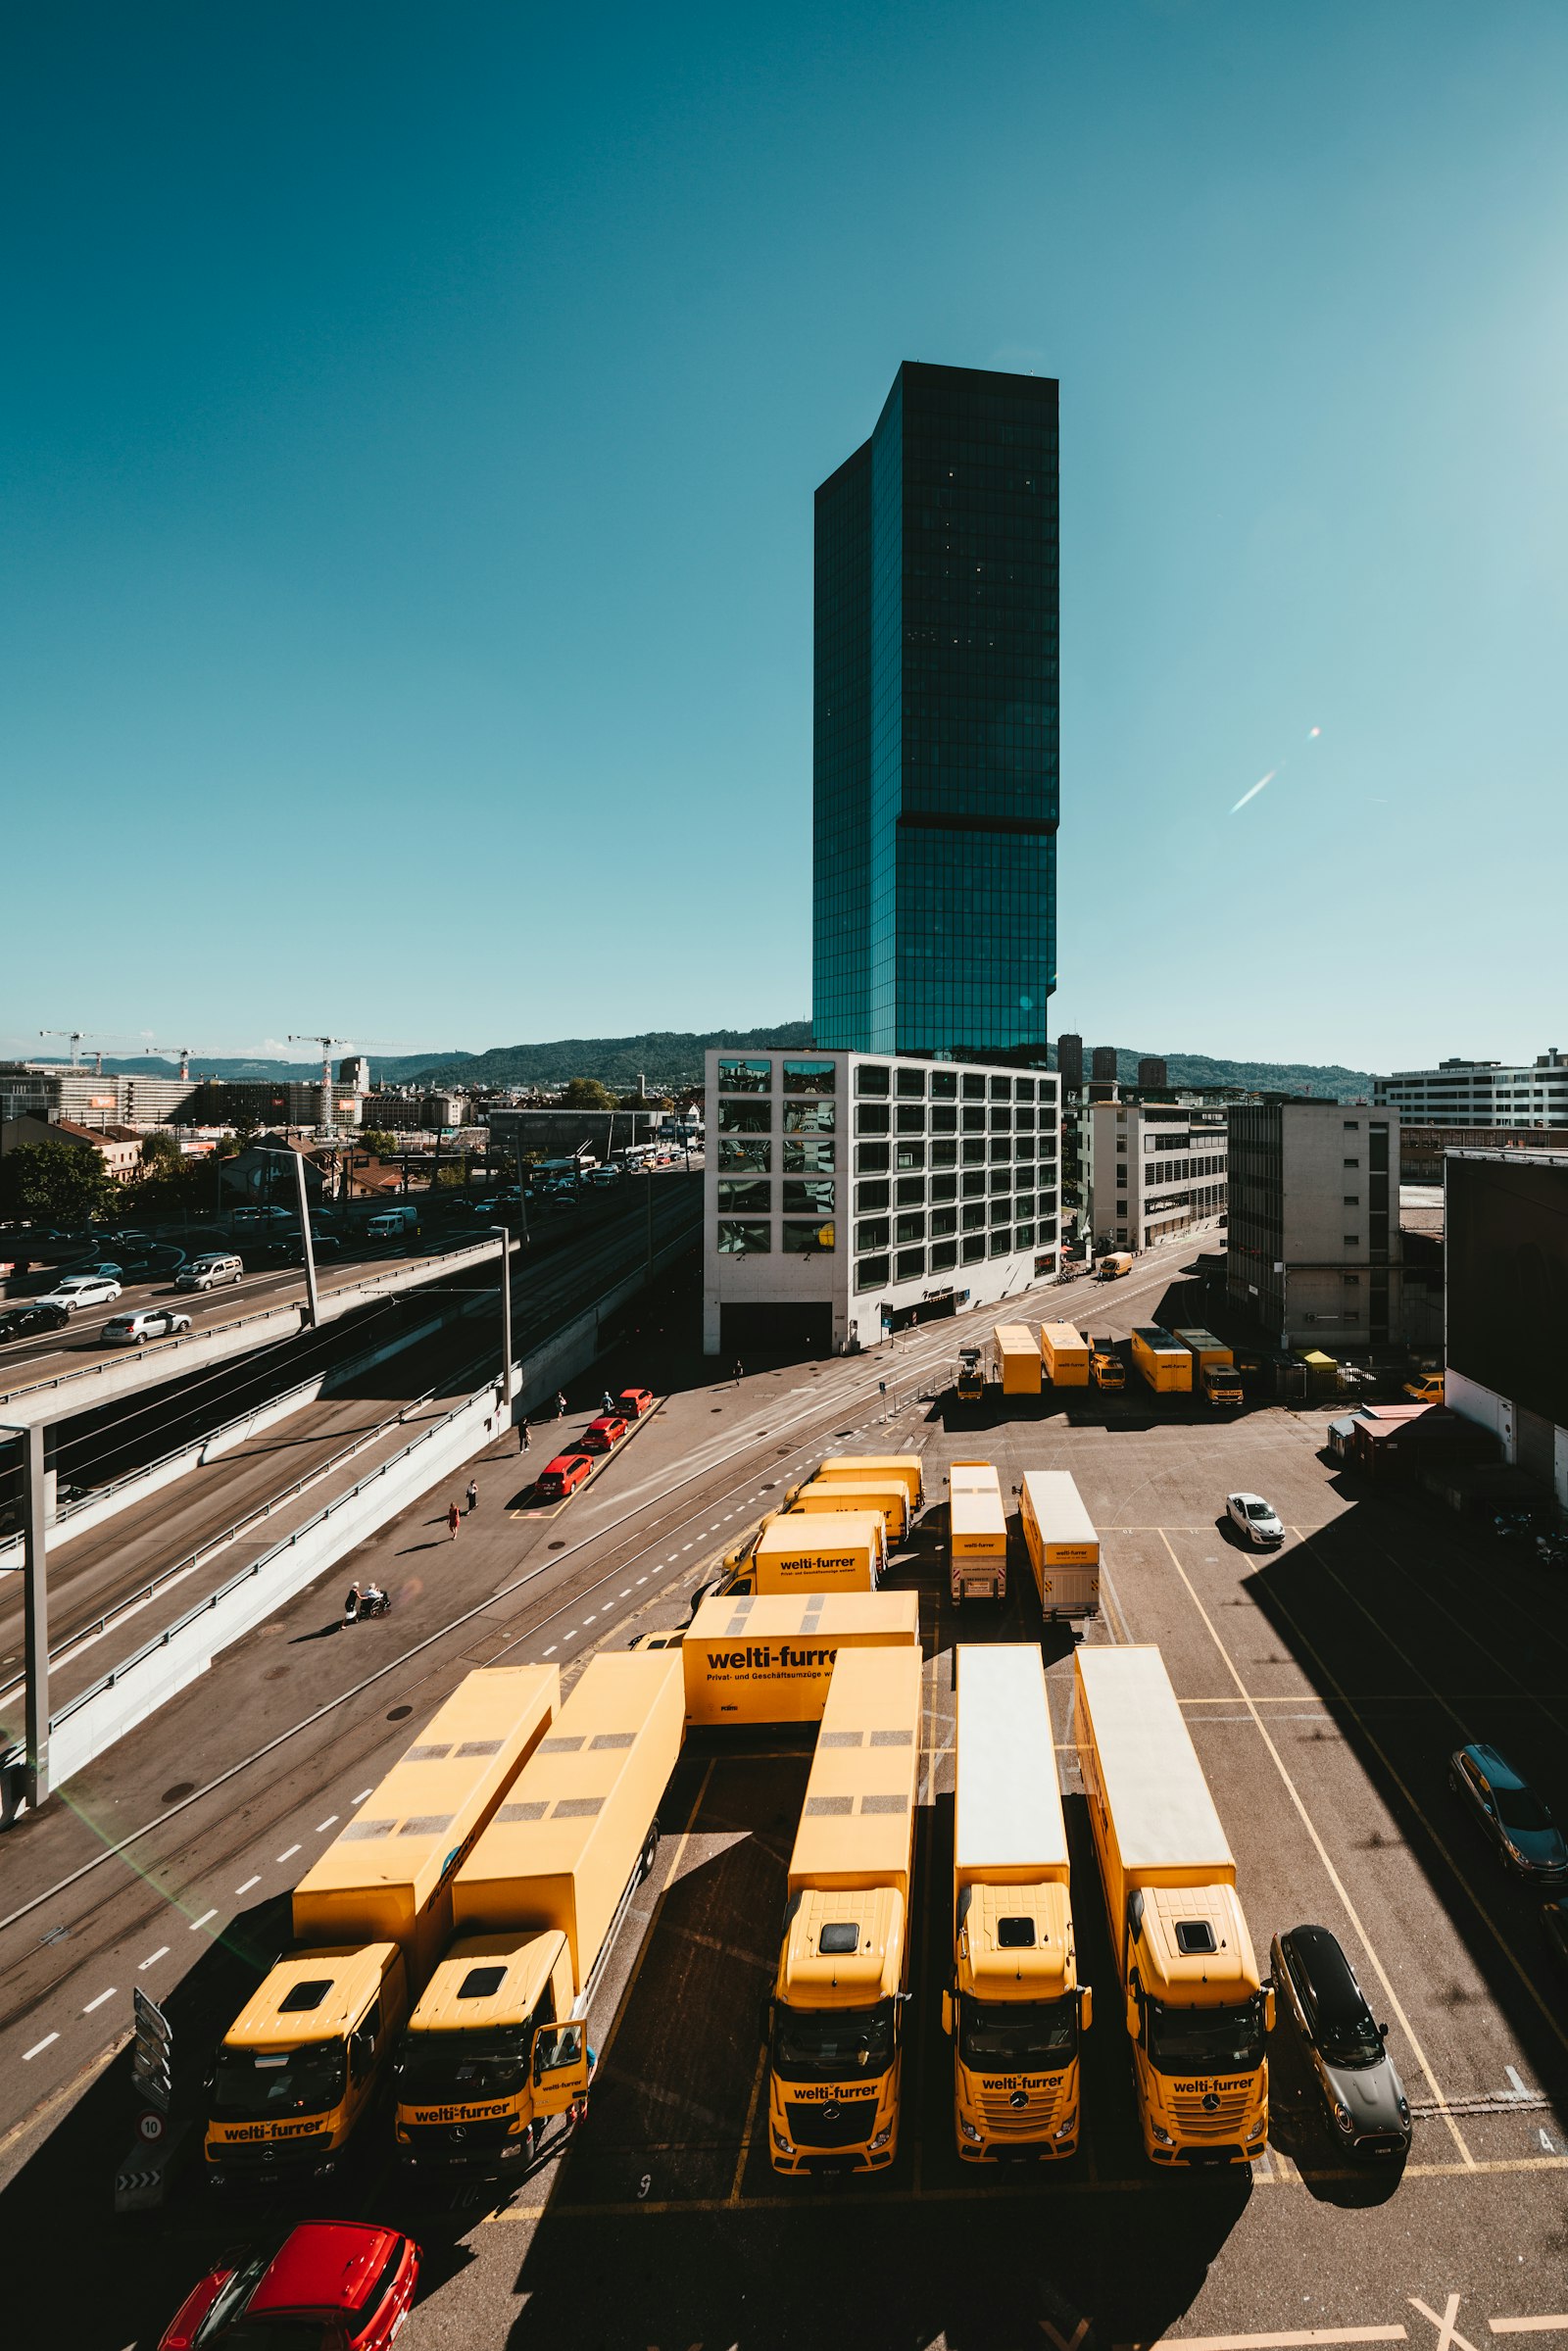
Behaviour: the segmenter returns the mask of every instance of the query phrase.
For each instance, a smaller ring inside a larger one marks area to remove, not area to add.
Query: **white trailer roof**
[[[1217,1879],[1234,1876],[1234,1859],[1157,1645],[1078,1648],[1075,1668],[1088,1702],[1099,1759],[1124,1871],[1130,1875],[1168,1868],[1203,1868]]]
[[[957,1712],[956,1777],[956,1865],[961,1880],[1004,1869],[1048,1871],[1065,1868],[1069,1857],[1043,1665],[1039,1648],[1031,1644],[964,1644],[957,1649]]]
[[[1057,1543],[1098,1543],[1098,1533],[1077,1489],[1072,1475],[1064,1471],[1030,1471],[1024,1473],[1022,1488],[1045,1540]]]

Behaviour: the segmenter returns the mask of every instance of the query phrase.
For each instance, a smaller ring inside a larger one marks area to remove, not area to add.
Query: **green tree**
[[[564,1106],[574,1109],[595,1110],[608,1110],[617,1107],[616,1098],[600,1081],[590,1078],[574,1077],[567,1083],[562,1099]]]
[[[659,1096],[644,1096],[633,1094],[619,1096],[617,1107],[628,1110],[666,1111],[673,1107],[670,1099]]]
[[[160,1129],[147,1136],[141,1145],[141,1172],[143,1179],[165,1177],[183,1165],[184,1155],[175,1136],[167,1129]]]
[[[397,1137],[390,1130],[368,1129],[362,1132],[360,1139],[363,1148],[377,1159],[387,1159],[398,1155],[399,1146]]]
[[[121,1192],[108,1173],[97,1150],[61,1142],[20,1147],[0,1157],[0,1209],[9,1215],[67,1224],[80,1223],[104,1208]]]

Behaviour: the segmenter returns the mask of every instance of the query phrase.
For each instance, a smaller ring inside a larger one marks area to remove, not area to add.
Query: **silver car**
[[[116,1345],[140,1346],[153,1339],[181,1335],[191,1329],[191,1316],[170,1307],[154,1307],[122,1312],[113,1316],[101,1327],[100,1340],[105,1346]]]
[[[1301,2038],[1330,2124],[1341,2146],[1353,2158],[1374,2161],[1400,2160],[1408,2152],[1411,2131],[1410,2111],[1399,2079],[1386,2048],[1387,2026],[1376,2024],[1347,1956],[1334,1934],[1321,1926],[1303,1925],[1275,1937],[1271,1946],[1272,1975],[1285,2011]]]
[[[122,1296],[122,1284],[118,1279],[104,1275],[79,1273],[66,1276],[34,1302],[40,1305],[62,1309],[70,1315],[86,1306],[112,1303]]]

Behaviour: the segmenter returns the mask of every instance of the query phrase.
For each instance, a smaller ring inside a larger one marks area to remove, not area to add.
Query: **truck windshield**
[[[213,2099],[213,2115],[225,2120],[238,2116],[269,2117],[331,2111],[342,2101],[347,2080],[346,2047],[341,2037],[283,2051],[261,2051],[223,2046],[219,2049]]]
[[[797,2081],[834,2081],[885,2073],[893,2059],[895,2003],[889,1998],[864,2009],[804,2010],[779,2003],[775,2010],[772,2043],[772,2069],[783,2079]]]
[[[1261,1995],[1255,1995],[1242,2003],[1221,2008],[1171,2008],[1146,1998],[1147,2049],[1151,2064],[1162,2074],[1177,2074],[1256,2071],[1265,2054]]]
[[[395,2062],[394,2075],[399,2099],[406,2104],[464,2102],[512,2095],[524,2086],[528,2077],[529,2034],[525,2026],[479,2031],[448,2031],[412,2033],[405,2037]]]
[[[960,2001],[959,2049],[962,2062],[971,2069],[1019,2071],[1056,2069],[1066,2064],[1077,2050],[1078,2000],[1073,1993],[1046,2002],[983,2002],[966,1993]]]

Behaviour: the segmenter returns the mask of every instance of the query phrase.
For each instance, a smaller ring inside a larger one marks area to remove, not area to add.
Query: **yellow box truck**
[[[1069,1472],[1034,1470],[1024,1473],[1020,1493],[1020,1527],[1044,1616],[1048,1621],[1092,1619],[1098,1615],[1100,1604],[1100,1539]]]
[[[908,1509],[911,1517],[921,1509],[923,1497],[922,1456],[911,1451],[880,1456],[850,1456],[830,1455],[824,1458],[814,1473],[814,1482],[883,1483],[894,1477],[904,1484],[908,1497]]]
[[[1237,1890],[1234,1859],[1157,1646],[1083,1646],[1075,1654],[1075,1737],[1133,2052],[1135,2090],[1146,2154],[1157,2165],[1250,2161],[1265,2148],[1268,2121],[1266,2036],[1274,2022],[1273,1992],[1262,1984]]]
[[[1245,1393],[1231,1347],[1206,1330],[1184,1327],[1170,1334],[1192,1356],[1192,1387],[1213,1405],[1236,1405],[1245,1402]]]
[[[1123,1392],[1126,1385],[1126,1368],[1115,1342],[1108,1337],[1089,1340],[1091,1380],[1096,1387],[1106,1392]]]
[[[453,1869],[486,1826],[560,1707],[560,1676],[554,1665],[479,1671],[469,1674],[296,1887],[291,1908],[295,1947],[278,1961],[223,2037],[217,2054],[205,2151],[208,2177],[219,2184],[296,2181],[332,2173],[355,2127],[377,2094],[405,2020],[453,1931]]]
[[[913,1591],[882,1593],[815,1592],[764,1597],[726,1597],[704,1602],[681,1639],[687,1726],[809,1722],[820,1721],[837,1656],[842,1650],[888,1646],[920,1647],[918,1595]]]
[[[875,1480],[868,1475],[864,1481],[813,1479],[797,1490],[787,1505],[792,1512],[832,1512],[855,1511],[883,1514],[889,1547],[903,1543],[910,1510],[906,1483],[894,1478]]]
[[[835,1512],[811,1514],[789,1511],[776,1516],[763,1528],[747,1563],[730,1588],[737,1592],[753,1592],[760,1595],[810,1591],[872,1592],[878,1587],[886,1556],[886,1525],[880,1512]]]
[[[1017,1323],[1004,1323],[996,1325],[992,1342],[992,1377],[1000,1385],[1004,1396],[1039,1395],[1042,1384],[1042,1350],[1027,1326]]]
[[[943,2024],[954,2042],[956,2141],[960,2158],[973,2162],[1017,2156],[1065,2157],[1075,2152],[1080,2130],[1079,2035],[1090,2024],[1090,1992],[1078,1983],[1070,1899],[1068,1849],[1043,1662],[1038,1645],[964,1645],[956,1650],[956,1692],[953,1984],[943,2001]]]
[[[881,2170],[895,2159],[899,2120],[904,2012],[910,1962],[910,1895],[922,1721],[922,1663],[918,1651],[902,1647],[846,1649],[835,1666],[790,1864],[784,1939],[774,1980],[769,2031],[768,2128],[771,2163],[780,2174],[799,2175],[821,2169]]]
[[[520,2167],[546,2121],[587,2090],[587,2008],[614,1935],[658,1849],[658,1809],[681,1746],[684,1717],[681,1658],[665,1653],[601,1654],[591,1660],[556,1721],[452,1882],[456,1935],[414,2010],[395,2064],[395,2137],[405,2165],[430,2173],[496,2176]]]
[[[1054,1387],[1087,1387],[1089,1379],[1090,1345],[1076,1327],[1064,1322],[1050,1322],[1041,1324],[1040,1342],[1046,1377]]]
[[[1131,1352],[1134,1365],[1152,1391],[1159,1394],[1190,1394],[1193,1383],[1193,1356],[1170,1332],[1158,1326],[1137,1326],[1131,1333]]]
[[[1008,1540],[1006,1515],[998,1473],[993,1463],[956,1460],[950,1469],[949,1556],[951,1597],[958,1604],[965,1596],[1002,1599],[1005,1596]]]

